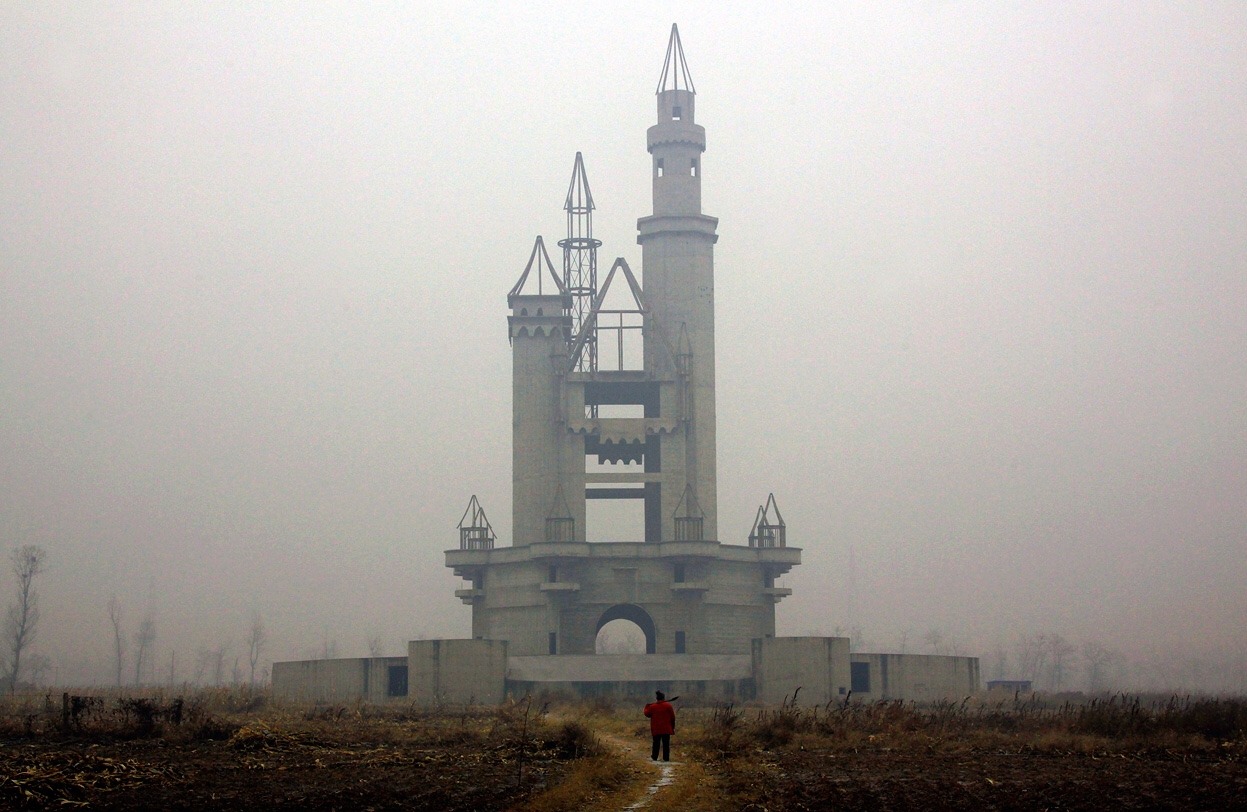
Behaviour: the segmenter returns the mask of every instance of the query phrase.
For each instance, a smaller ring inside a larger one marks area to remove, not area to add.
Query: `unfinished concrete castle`
[[[775,581],[801,561],[799,549],[788,546],[784,522],[772,495],[759,508],[745,544],[722,543],[717,523],[713,250],[718,220],[701,212],[701,191],[705,128],[695,122],[695,92],[677,29],[673,24],[657,91],[657,123],[646,132],[652,167],[653,213],[637,221],[643,273],[639,280],[622,257],[615,260],[599,286],[592,193],[578,153],[566,199],[567,237],[559,242],[564,267],[557,273],[540,236],[508,299],[513,368],[513,540],[501,547],[475,496],[460,522],[459,548],[446,552],[446,564],[469,583],[455,594],[472,608],[472,640],[412,641],[407,657],[275,663],[274,692],[320,698],[395,697],[425,702],[499,702],[505,695],[538,692],[644,694],[661,687],[689,696],[779,701],[800,686],[802,700],[820,704],[843,696],[930,698],[978,690],[978,662],[975,658],[850,654],[848,638],[775,638],[775,606],[792,592]],[[590,500],[636,500],[643,505],[643,540],[586,541],[586,502]],[[594,654],[599,631],[614,619],[632,621],[644,635],[645,654]]]

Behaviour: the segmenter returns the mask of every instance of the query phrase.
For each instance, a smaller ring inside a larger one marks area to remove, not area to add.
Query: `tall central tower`
[[[705,128],[695,122],[695,92],[677,28],[673,26],[657,90],[657,123],[647,130],[647,146],[652,158],[653,214],[638,220],[638,241],[642,247],[645,298],[649,308],[646,318],[646,368],[658,376],[687,378],[683,419],[687,420],[680,465],[671,465],[671,475],[663,481],[663,515],[672,515],[684,491],[683,483],[674,480],[678,468],[704,512],[705,538],[718,538],[717,521],[713,246],[717,240],[717,218],[704,215],[701,210],[702,156],[706,148]]]
[[[701,212],[702,156],[706,147],[705,129],[695,121],[695,92],[677,28],[673,24],[657,89],[657,121],[646,133],[652,176],[653,213],[638,220],[643,276],[639,279],[621,256],[599,282],[591,218],[594,206],[582,157],[577,154],[565,208],[569,219],[562,276],[557,273],[539,236],[508,299],[513,365],[513,537],[510,547],[497,547],[485,513],[473,497],[461,527],[460,548],[447,552],[447,565],[471,584],[456,594],[473,608],[473,637],[507,641],[508,656],[594,654],[596,634],[611,620],[630,620],[643,631],[648,654],[748,655],[754,640],[775,634],[775,603],[791,592],[774,581],[800,561],[800,550],[786,546],[785,527],[771,496],[759,508],[752,527],[739,527],[736,542],[723,543],[717,519],[713,251],[718,220]],[[643,506],[643,538],[599,531],[590,535],[609,540],[588,543],[586,505],[592,500],[630,500]]]

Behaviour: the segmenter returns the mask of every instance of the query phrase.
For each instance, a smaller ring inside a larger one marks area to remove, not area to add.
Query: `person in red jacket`
[[[670,737],[675,733],[675,711],[673,706],[665,700],[665,694],[661,691],[656,691],[656,701],[645,706],[643,712],[650,720],[652,743],[651,759],[657,761],[661,746],[663,761],[670,761]]]

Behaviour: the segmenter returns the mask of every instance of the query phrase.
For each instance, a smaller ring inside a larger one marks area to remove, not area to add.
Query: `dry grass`
[[[733,804],[723,791],[717,778],[710,773],[698,763],[699,759],[691,757],[680,765],[677,782],[673,785],[660,791],[651,806],[655,810],[670,809],[685,812],[719,812],[733,808]]]
[[[571,766],[559,783],[542,793],[531,798],[518,808],[524,812],[570,812],[574,810],[595,810],[606,804],[605,808],[618,809],[629,799],[620,799],[619,791],[631,786],[640,786],[641,790],[635,793],[638,797],[644,790],[645,771],[640,765],[621,758],[614,754],[602,754],[581,759]]]
[[[703,724],[700,742],[710,753],[727,758],[744,746],[773,750],[795,747],[802,749],[855,750],[865,747],[904,750],[940,748],[946,750],[1025,748],[1034,751],[1087,752],[1116,752],[1144,747],[1217,747],[1226,742],[1241,743],[1247,738],[1247,700],[1231,698],[1152,697],[1115,696],[1048,706],[1032,699],[977,705],[968,698],[959,702],[939,702],[922,706],[912,702],[886,701],[866,704],[834,703],[819,707],[800,707],[790,702],[779,707],[747,710],[725,705],[715,709]]]

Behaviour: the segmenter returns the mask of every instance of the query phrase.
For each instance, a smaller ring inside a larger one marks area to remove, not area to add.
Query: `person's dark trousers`
[[[663,761],[670,761],[670,734],[657,734],[652,737],[653,741],[651,759],[657,761],[661,744],[662,757]]]

